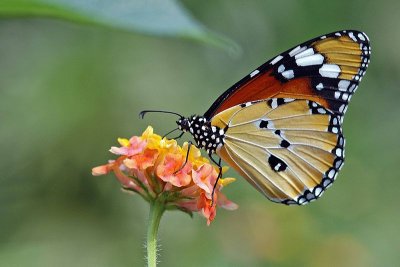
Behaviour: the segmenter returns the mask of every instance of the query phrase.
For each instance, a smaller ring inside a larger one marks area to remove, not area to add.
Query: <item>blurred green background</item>
[[[182,213],[172,212],[164,214],[160,229],[160,266],[397,266],[400,262],[400,217],[397,199],[400,183],[398,170],[400,154],[398,137],[400,133],[399,51],[400,2],[395,0],[375,1],[350,0],[346,1],[223,1],[149,1],[145,6],[148,16],[139,17],[142,1],[136,2],[139,7],[135,22],[128,19],[119,24],[120,10],[130,11],[122,5],[136,1],[118,1],[119,8],[104,8],[103,12],[115,12],[100,23],[95,8],[85,16],[73,14],[65,21],[65,13],[40,8],[39,2],[53,1],[0,1],[0,167],[0,266],[145,266],[144,247],[148,206],[140,197],[122,193],[114,177],[91,177],[91,168],[104,163],[113,156],[107,150],[116,143],[116,138],[140,134],[150,123],[160,135],[174,128],[174,117],[153,115],[139,121],[138,112],[150,108],[171,110],[185,114],[203,113],[224,90],[266,60],[291,47],[318,35],[341,29],[358,29],[368,33],[372,44],[372,55],[370,67],[350,106],[344,125],[347,140],[346,163],[335,185],[318,201],[303,207],[288,207],[271,203],[242,179],[225,189],[227,196],[240,205],[239,210],[231,212],[220,209],[215,221],[208,228],[204,218],[196,214],[193,219]],[[163,16],[162,12],[171,4],[178,8],[175,15]],[[18,3],[35,3],[19,9]]]

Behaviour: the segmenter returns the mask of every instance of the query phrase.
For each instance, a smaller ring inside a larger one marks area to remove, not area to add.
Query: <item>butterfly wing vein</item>
[[[268,101],[258,101],[246,107],[236,106],[225,111],[232,116],[227,122],[227,130],[225,134],[225,143],[219,153],[222,158],[228,162],[254,186],[268,198],[273,201],[289,204],[305,204],[319,197],[324,189],[323,182],[339,157],[343,165],[343,156],[335,154],[337,149],[343,149],[338,142],[341,137],[341,129],[336,133],[329,132],[329,127],[335,115],[322,107],[319,114],[313,114],[309,100],[286,100],[290,102],[272,108],[267,105]],[[219,120],[219,116],[224,117],[224,111],[214,119]],[[301,115],[290,115],[296,112]],[[344,139],[339,141],[344,143]]]

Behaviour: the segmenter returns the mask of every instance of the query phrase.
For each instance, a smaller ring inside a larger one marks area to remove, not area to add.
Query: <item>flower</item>
[[[94,176],[104,175],[113,171],[123,189],[139,194],[148,201],[161,200],[166,209],[178,209],[188,213],[198,212],[206,218],[208,226],[213,221],[216,215],[217,207],[221,207],[228,210],[236,210],[238,206],[221,193],[222,188],[235,180],[234,178],[226,178],[217,180],[219,169],[202,156],[200,150],[194,146],[189,147],[187,142],[181,148],[176,141],[163,138],[153,132],[153,128],[149,126],[141,136],[134,136],[129,139],[119,138],[120,147],[111,147],[110,152],[119,156],[116,160],[110,160],[107,164],[92,168],[92,172]],[[224,166],[222,173],[226,171]],[[213,188],[217,181],[213,194]]]

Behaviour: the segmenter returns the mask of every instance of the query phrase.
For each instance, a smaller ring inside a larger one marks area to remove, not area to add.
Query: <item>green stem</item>
[[[160,221],[163,214],[165,210],[165,203],[159,199],[155,199],[155,200],[150,202],[150,209],[148,226],[147,237],[147,259],[148,267],[156,267],[157,263],[157,234]]]

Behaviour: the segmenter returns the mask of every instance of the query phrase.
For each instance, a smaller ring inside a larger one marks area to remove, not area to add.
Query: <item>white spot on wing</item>
[[[308,48],[306,46],[302,47],[298,46],[295,48],[290,52],[289,53],[290,56],[292,57],[299,53],[300,53],[306,49]]]
[[[292,79],[294,77],[294,73],[293,70],[286,70],[288,71],[284,71],[282,74],[282,76],[283,76],[287,79]]]
[[[324,57],[320,54],[316,54],[314,55],[308,56],[300,58],[296,60],[296,64],[299,66],[307,66],[316,65],[320,65],[323,63],[324,59]]]
[[[285,67],[282,63],[278,68],[278,72],[281,73],[285,70]]]
[[[337,148],[336,151],[336,155],[339,157],[341,157],[342,153],[342,149],[341,148]]]
[[[355,42],[357,42],[357,40],[353,33],[354,32],[349,32],[348,34],[351,39]]]
[[[250,74],[251,79],[253,77],[259,73],[261,72],[259,70],[255,70],[251,73]]]
[[[322,90],[323,88],[323,84],[321,83],[319,83],[316,87],[317,90]]]
[[[302,52],[297,54],[295,57],[296,59],[304,57],[313,55],[314,53],[314,52],[313,48],[310,48]]]
[[[294,48],[294,49],[289,52],[289,55],[292,57],[299,52],[297,51],[300,50],[300,46],[298,46]]]
[[[322,192],[322,188],[318,187],[315,189],[315,194],[317,197],[320,196],[321,192]]]
[[[356,84],[354,84],[350,87],[349,91],[351,92],[355,91],[357,87]]]
[[[275,168],[274,166],[275,171],[278,171],[281,166],[281,163],[277,163],[279,164],[275,165]]]
[[[285,103],[289,103],[295,101],[295,99],[291,98],[283,98],[283,100]]]
[[[270,62],[272,63],[270,64],[274,65],[275,64],[283,58],[283,56],[279,55],[278,56]]]
[[[338,84],[338,86],[340,91],[345,91],[343,92],[347,91],[349,84],[350,86],[350,81],[346,80],[340,80]]]
[[[344,109],[346,105],[344,104],[342,104],[339,108],[339,112],[343,113]]]
[[[298,201],[298,203],[302,205],[305,204],[306,199],[304,198],[300,198]]]
[[[275,98],[276,99],[272,99],[271,104],[271,108],[274,109],[278,106],[277,103],[277,99]]]
[[[331,78],[336,78],[339,76],[340,72],[341,71],[339,66],[334,64],[325,64],[320,67],[319,72],[321,76]]]
[[[361,33],[359,33],[358,36],[359,39],[363,41],[365,41],[365,38],[363,34]]]

